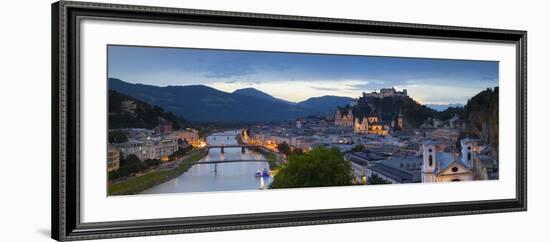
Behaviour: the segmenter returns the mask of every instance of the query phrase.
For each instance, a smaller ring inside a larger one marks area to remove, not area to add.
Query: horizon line
[[[352,97],[352,96],[335,95],[331,95],[311,96],[301,101],[293,101],[278,97],[260,89],[253,87],[245,87],[236,89],[230,92],[218,89],[213,87],[209,85],[201,84],[179,85],[161,85],[147,84],[136,82],[132,82],[126,81],[116,77],[108,77],[108,79],[116,79],[123,82],[136,85],[140,85],[158,87],[162,88],[169,87],[177,87],[200,86],[207,87],[215,90],[229,94],[233,94],[235,91],[245,89],[253,89],[260,92],[264,93],[274,98],[279,99],[283,101],[297,104],[308,100],[312,98],[326,97],[326,96],[350,98],[356,100],[363,97],[362,94],[367,93],[375,92],[378,90],[388,88],[395,88],[394,86],[375,89],[370,92],[366,90],[360,91],[361,95]],[[446,103],[438,102],[433,102],[425,103],[419,100],[421,100],[410,95],[407,96],[422,105],[460,105],[464,106],[471,97],[465,102],[444,102]],[[493,89],[500,86],[496,86],[492,87],[488,87],[480,90],[478,93],[483,91],[487,89]]]

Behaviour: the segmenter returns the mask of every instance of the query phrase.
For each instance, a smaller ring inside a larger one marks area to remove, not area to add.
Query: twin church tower
[[[423,159],[422,172],[421,174],[423,183],[428,182],[464,181],[487,179],[487,173],[476,156],[477,149],[477,140],[465,138],[461,140],[461,151],[460,156],[452,152],[446,152],[440,151],[446,146],[435,141],[428,141],[423,143]]]

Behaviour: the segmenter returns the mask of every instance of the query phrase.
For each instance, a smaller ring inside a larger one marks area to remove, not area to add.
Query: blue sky
[[[466,103],[467,99],[487,88],[498,86],[498,62],[409,58],[313,54],[247,51],[208,50],[204,49],[109,46],[108,66],[109,70],[108,76],[118,78],[128,82],[160,86],[177,85],[205,85],[228,92],[241,88],[252,87],[288,101],[301,101],[311,97],[327,95],[358,97],[363,92],[368,92],[387,87],[394,87],[399,90],[407,89],[410,96],[424,104],[433,104]]]

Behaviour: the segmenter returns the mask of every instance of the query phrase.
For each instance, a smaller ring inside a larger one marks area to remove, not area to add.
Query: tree
[[[295,148],[291,153],[292,154],[301,155],[305,152],[303,150],[299,148]]]
[[[123,131],[119,130],[112,130],[114,131],[109,131],[108,135],[109,143],[123,143],[128,141],[128,139],[126,135]]]
[[[363,145],[359,144],[360,145],[357,145],[350,150],[353,152],[360,152],[364,151],[365,147]]]
[[[170,160],[175,160],[180,158],[187,154],[189,151],[193,149],[193,146],[191,145],[189,145],[184,148],[181,148],[179,149],[175,152],[168,156]]]
[[[287,144],[289,143],[284,142],[279,144],[278,143],[277,148],[279,151],[280,152],[286,155],[289,155],[291,153],[291,149],[289,145]]]
[[[111,171],[108,173],[108,177],[109,181],[111,181],[120,177],[120,175],[118,171]]]
[[[155,166],[157,166],[162,162],[158,159],[148,159],[143,162],[143,163],[147,168]]]
[[[370,185],[385,184],[389,184],[391,183],[387,181],[382,178],[376,174],[374,174],[368,178],[368,184]]]
[[[136,155],[132,154],[131,154],[125,159],[121,159],[120,162],[119,174],[122,176],[126,176],[140,171],[145,167],[141,162],[141,161]]]
[[[343,156],[339,150],[335,148],[328,149],[323,147],[315,148],[307,153],[301,155],[295,154],[290,155],[288,161],[279,171],[276,176],[274,182],[269,186],[272,188],[284,188],[313,187],[338,186],[351,185],[353,178],[351,174],[351,163],[343,159]]]
[[[464,108],[464,118],[467,122],[467,131],[474,134],[475,137],[479,137],[484,142],[491,144],[494,149],[498,152],[499,130],[499,87],[489,88],[477,94],[468,101]]]

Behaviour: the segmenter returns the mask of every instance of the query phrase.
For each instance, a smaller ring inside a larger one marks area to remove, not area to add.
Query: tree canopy
[[[491,144],[494,148],[498,150],[499,132],[499,91],[498,86],[494,88],[489,88],[479,93],[470,99],[464,109],[464,116],[469,122],[469,131],[473,133],[484,141]]]
[[[125,133],[121,130],[112,130],[114,131],[109,131],[108,135],[109,143],[123,143],[128,141],[128,139]]]
[[[130,128],[144,128],[151,129],[159,125],[159,120],[163,119],[166,120],[172,124],[174,130],[189,126],[189,122],[173,113],[165,111],[164,109],[158,106],[148,104],[135,98],[128,96],[113,90],[109,90],[109,100],[108,104],[109,112],[109,129]],[[121,103],[125,101],[134,101],[136,105],[135,113],[131,114],[123,112]]]
[[[387,181],[382,178],[376,174],[374,174],[368,178],[368,182],[366,182],[370,185],[385,184],[389,184],[391,183]]]
[[[365,146],[361,144],[359,144],[355,146],[350,150],[353,152],[361,152],[365,150]]]
[[[291,149],[288,143],[284,142],[283,143],[279,143],[277,146],[278,151],[286,155],[289,155],[291,153]]]
[[[284,165],[277,174],[274,181],[270,186],[272,188],[286,188],[309,187],[342,186],[352,184],[351,163],[343,159],[341,152],[336,148],[329,149],[322,147],[312,149],[309,153],[299,154],[291,154],[288,159],[288,163]]]

